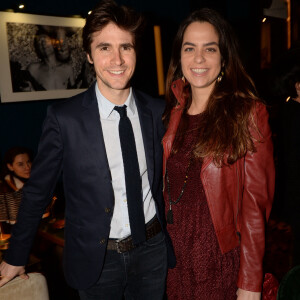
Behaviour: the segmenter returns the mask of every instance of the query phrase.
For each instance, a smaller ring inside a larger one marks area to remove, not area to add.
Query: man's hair
[[[138,41],[142,33],[144,22],[143,17],[138,13],[132,9],[125,6],[120,6],[112,0],[103,0],[92,10],[91,14],[87,17],[85,26],[84,26],[82,35],[83,41],[83,46],[84,50],[87,54],[91,55],[91,45],[93,38],[93,34],[98,31],[101,31],[104,27],[110,23],[113,23],[118,26],[118,27],[131,33],[133,37],[133,41],[135,49],[137,48]]]

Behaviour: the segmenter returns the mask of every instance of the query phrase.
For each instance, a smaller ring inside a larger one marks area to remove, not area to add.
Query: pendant
[[[167,223],[169,224],[173,224],[173,213],[171,208],[171,204],[170,203],[170,207],[167,213]]]

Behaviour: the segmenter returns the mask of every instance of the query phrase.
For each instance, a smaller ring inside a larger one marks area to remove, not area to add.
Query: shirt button
[[[108,213],[112,212],[111,211],[111,209],[109,208],[105,208],[105,212]]]
[[[106,238],[105,240],[104,238],[100,240],[100,244],[105,244],[106,240]]]

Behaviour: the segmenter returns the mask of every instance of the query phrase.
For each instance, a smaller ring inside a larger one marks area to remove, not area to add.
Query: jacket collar
[[[184,83],[180,78],[172,83],[172,90],[177,100],[177,105],[172,109],[168,128],[166,133],[163,139],[164,151],[165,160],[164,165],[164,175],[165,173],[165,165],[166,161],[170,155],[173,142],[174,142],[175,137],[181,118],[186,99],[184,98],[183,93]],[[208,157],[204,159],[201,172],[203,172],[206,168],[212,161],[212,157]]]
[[[172,83],[172,91],[177,100],[177,105],[172,109],[169,123],[167,131],[164,136],[163,140],[169,140],[171,139],[172,144],[180,121],[184,106],[185,102],[185,97],[184,99],[183,92],[184,83],[180,78]]]
[[[175,108],[183,108],[185,103],[185,100],[183,95],[184,81],[183,83],[182,79],[178,79],[172,83],[172,91],[177,100],[177,104]]]
[[[148,97],[144,94],[138,91],[139,90],[132,89],[132,92],[135,99],[136,106],[138,111],[143,140],[146,160],[148,172],[148,177],[150,186],[152,187],[154,176],[154,140],[153,119],[152,112],[148,106],[150,105]]]
[[[88,89],[84,94],[83,100],[82,101],[82,105],[87,108],[88,108],[93,105],[96,105],[97,103],[97,101],[95,89],[96,80]]]
[[[148,107],[150,104],[148,98],[142,93],[132,88],[132,96],[134,97],[139,116],[141,128],[145,151],[148,171],[148,175],[150,186],[152,185],[154,176],[154,152],[153,143],[154,137],[152,112]],[[89,132],[94,136],[93,140],[96,141],[99,137],[99,131],[101,136],[100,143],[94,142],[93,146],[98,147],[96,153],[105,153],[105,148],[102,130],[101,124],[95,88],[95,83],[85,92],[83,97],[82,104],[86,109],[84,110],[85,118],[85,125],[90,127]],[[107,170],[109,170],[108,163],[107,161]],[[95,126],[95,124],[99,124],[100,127]],[[100,155],[97,159],[99,159]]]
[[[83,100],[82,101],[82,105],[87,108],[88,108],[93,105],[98,105],[96,91],[96,87],[97,81],[95,81],[87,90],[84,94]],[[130,97],[134,96],[136,101],[136,105],[138,105],[137,103],[140,99],[139,100],[140,94],[139,97],[136,96],[137,92],[132,88],[131,87],[130,96]],[[142,104],[147,105],[147,101],[143,98],[142,100]],[[134,109],[131,104],[130,107],[130,108],[134,114]]]

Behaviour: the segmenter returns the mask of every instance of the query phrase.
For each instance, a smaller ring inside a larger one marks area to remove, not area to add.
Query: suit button
[[[112,212],[111,211],[111,209],[109,208],[105,208],[105,212],[108,213]]]
[[[100,240],[100,244],[105,244],[106,240],[106,238],[105,240],[104,238]]]

